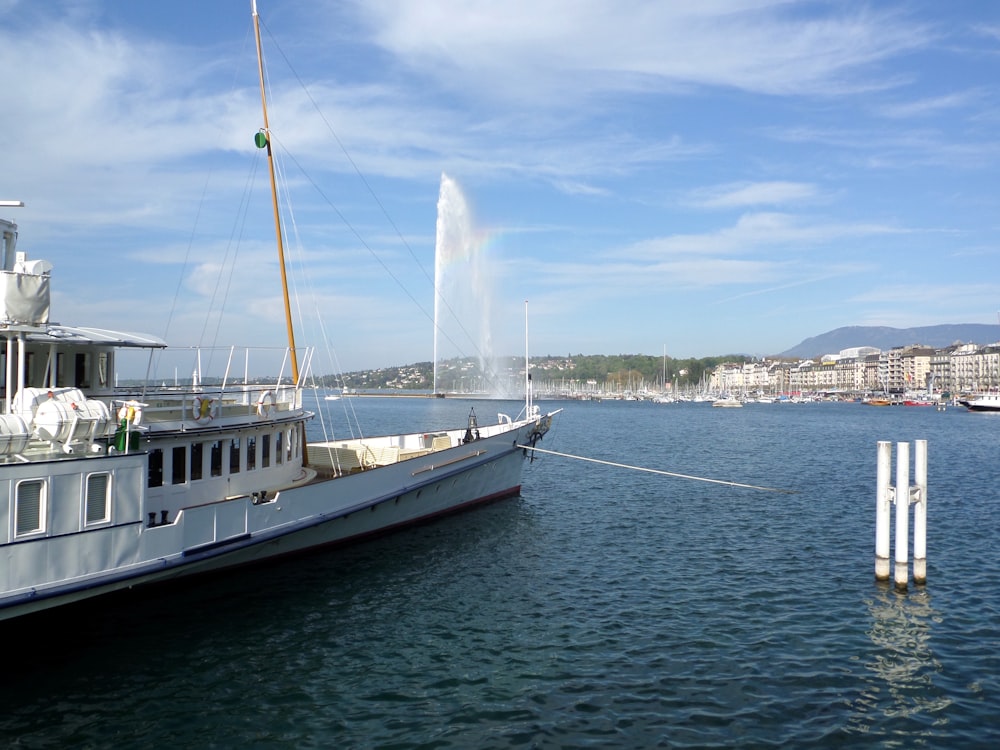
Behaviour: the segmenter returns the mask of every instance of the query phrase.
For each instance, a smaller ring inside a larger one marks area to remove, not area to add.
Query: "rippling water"
[[[0,630],[15,662],[0,678],[0,737],[20,747],[306,747],[479,748],[788,746],[795,747],[992,747],[1000,740],[1000,602],[996,474],[1000,415],[852,404],[750,405],[741,410],[628,402],[568,403],[542,448],[632,465],[793,490],[780,494],[695,482],[545,455],[525,467],[523,496],[358,546],[231,575],[81,607]],[[874,582],[874,494],[876,441],[929,440],[928,584],[902,593]],[[376,430],[412,427],[420,418],[462,423],[470,401],[365,399],[354,407],[369,414]],[[476,402],[480,421],[492,420],[496,405]]]

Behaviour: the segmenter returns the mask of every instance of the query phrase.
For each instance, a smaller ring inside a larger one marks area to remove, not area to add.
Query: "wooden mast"
[[[288,288],[275,175],[268,119],[262,50],[256,0],[252,0],[252,12],[255,34],[263,115],[263,129],[258,134],[258,146],[260,146],[259,135],[263,133],[267,151],[267,160],[270,180],[281,280],[293,381],[298,386],[299,374]]]

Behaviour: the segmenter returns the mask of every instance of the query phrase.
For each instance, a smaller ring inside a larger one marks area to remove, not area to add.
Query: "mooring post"
[[[891,502],[890,489],[891,467],[891,441],[879,441],[877,445],[876,511],[875,570],[876,581],[888,581],[890,576],[890,508]]]
[[[914,470],[915,488],[914,527],[913,554],[914,554],[913,569],[914,582],[918,584],[926,584],[926,532],[927,510],[927,440],[916,440],[915,445]]]
[[[895,557],[894,580],[897,589],[906,590],[908,583],[908,553],[909,519],[909,473],[910,467],[908,442],[898,442],[897,447],[895,497],[896,501],[895,528]]]

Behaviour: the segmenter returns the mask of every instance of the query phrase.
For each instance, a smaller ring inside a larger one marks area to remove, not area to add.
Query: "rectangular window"
[[[210,472],[212,477],[218,477],[222,476],[222,442],[219,440],[212,442],[211,451],[211,463]]]
[[[288,430],[287,434],[286,447],[286,460],[290,462],[293,458],[294,454],[295,433],[291,430]]]
[[[105,473],[91,475],[87,477],[85,504],[85,525],[104,523],[110,521],[110,475]]]
[[[256,440],[254,436],[248,436],[247,441],[247,471],[253,471],[256,467]]]
[[[163,453],[162,449],[154,449],[149,451],[148,458],[149,471],[148,474],[148,487],[160,487],[163,483]]]
[[[55,360],[56,374],[56,387],[65,387],[68,383],[65,371],[65,359],[64,354],[60,352],[56,356]]]
[[[230,474],[235,474],[240,472],[240,459],[241,447],[239,438],[233,438],[230,443],[229,462],[229,470]]]
[[[261,435],[261,464],[262,468],[268,468],[270,465],[270,448],[271,438],[270,434]]]
[[[276,464],[281,464],[283,461],[283,432],[278,432],[275,436],[276,440],[275,455]]]
[[[36,377],[34,370],[34,364],[36,360],[35,353],[31,351],[27,351],[25,355],[25,365],[26,381],[27,385],[34,387],[42,387],[44,384],[41,377]]]
[[[201,480],[203,475],[203,443],[198,442],[191,445],[191,480],[196,481]]]
[[[89,389],[91,385],[90,380],[90,355],[86,353],[77,353],[75,356],[74,381],[74,386],[83,389]]]
[[[185,483],[187,479],[187,446],[175,446],[172,451],[171,483],[176,485]]]
[[[44,531],[45,493],[45,484],[43,480],[30,480],[21,482],[17,486],[16,492],[15,529],[15,537]]]
[[[109,358],[109,353],[103,352],[98,355],[97,380],[97,386],[101,388],[107,387],[108,383],[108,372],[110,371]]]

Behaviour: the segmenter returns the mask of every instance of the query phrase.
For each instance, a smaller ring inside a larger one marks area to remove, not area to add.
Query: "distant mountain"
[[[854,347],[871,346],[885,351],[894,347],[918,344],[936,348],[942,348],[957,342],[967,343],[988,344],[1000,341],[1000,326],[981,324],[946,324],[902,329],[887,327],[865,326],[842,327],[805,340],[796,346],[782,353],[781,357],[815,358],[827,354],[834,354],[842,350]]]

